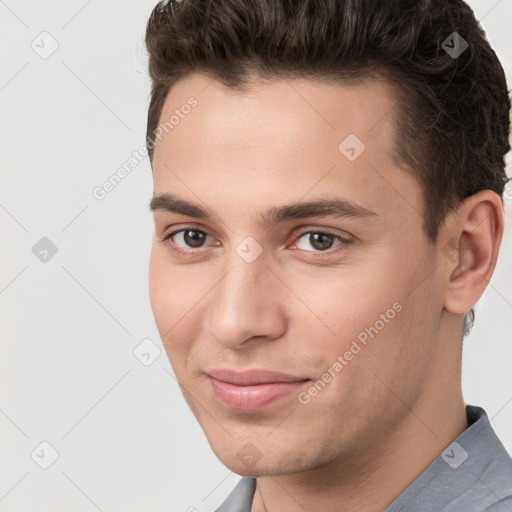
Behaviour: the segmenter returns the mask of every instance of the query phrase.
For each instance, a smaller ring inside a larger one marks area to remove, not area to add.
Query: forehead
[[[355,85],[343,85],[305,79],[278,79],[254,82],[246,93],[237,92],[206,76],[195,74],[180,81],[168,93],[160,118],[160,126],[174,116],[174,121],[156,144],[153,161],[155,194],[178,188],[191,199],[191,191],[206,193],[211,190],[211,201],[221,192],[226,196],[231,189],[241,204],[262,199],[277,201],[283,193],[295,200],[309,193],[325,194],[337,191],[346,198],[368,207],[386,201],[393,206],[404,201],[396,196],[406,194],[411,202],[420,202],[418,186],[402,168],[396,157],[396,139],[393,121],[396,99],[395,88],[384,80],[370,79]],[[191,104],[191,97],[196,102],[193,108],[183,107]]]
[[[160,124],[164,123],[184,107],[194,97],[198,104],[189,115],[187,123],[181,123],[184,119],[180,116],[180,122],[172,128],[176,141],[184,130],[179,124],[201,129],[201,133],[209,136],[201,139],[201,143],[249,146],[254,140],[276,136],[281,140],[299,137],[310,138],[317,133],[316,140],[337,138],[345,133],[353,133],[370,143],[385,135],[392,136],[392,113],[395,107],[395,88],[385,80],[369,79],[355,85],[331,84],[317,80],[299,79],[273,79],[269,80],[253,79],[248,91],[242,93],[226,87],[216,80],[200,74],[192,74],[178,82],[168,93],[160,117]]]

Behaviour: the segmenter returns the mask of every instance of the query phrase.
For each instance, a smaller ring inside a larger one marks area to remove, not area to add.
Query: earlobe
[[[444,258],[447,264],[447,274],[445,304],[445,309],[452,313],[463,314],[472,308],[484,292],[492,276],[496,263],[503,232],[503,220],[502,201],[497,194],[489,190],[483,190],[465,200],[445,226],[444,238],[445,242],[441,246]]]

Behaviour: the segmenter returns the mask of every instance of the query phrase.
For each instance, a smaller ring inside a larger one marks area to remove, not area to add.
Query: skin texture
[[[255,82],[250,92],[240,94],[203,75],[193,73],[170,90],[160,120],[165,121],[193,95],[198,105],[157,143],[154,155],[154,195],[170,193],[212,211],[212,219],[199,219],[158,209],[154,211],[155,230],[149,267],[150,300],[159,332],[183,394],[205,433],[212,450],[227,467],[241,475],[258,477],[252,512],[283,510],[336,511],[342,502],[346,510],[367,511],[383,510],[467,427],[460,382],[463,314],[477,302],[493,272],[503,230],[501,203],[497,194],[484,190],[459,205],[441,228],[437,245],[430,244],[423,230],[421,185],[395,158],[396,139],[391,114],[396,104],[395,90],[385,82],[372,79],[358,85],[335,85],[304,79]],[[350,347],[359,334],[380,320],[385,323],[330,381],[305,404],[293,393],[258,412],[241,412],[224,407],[211,393],[208,371],[215,368],[275,370],[312,380],[301,391],[307,391]],[[263,225],[260,215],[280,205],[328,198],[350,201],[375,213],[363,218],[310,217]],[[337,147],[351,133],[365,143],[365,150],[352,162]],[[237,246],[250,235],[257,241],[263,252],[250,264],[237,253]],[[192,246],[182,233],[163,243],[166,234],[186,228],[208,233],[202,246]],[[331,233],[332,247],[324,250],[310,238],[310,233]],[[172,250],[172,242],[191,253],[182,256]],[[395,315],[385,315],[395,304]],[[242,455],[253,455],[250,465]]]

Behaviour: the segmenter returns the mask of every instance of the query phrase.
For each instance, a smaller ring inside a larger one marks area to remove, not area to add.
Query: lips
[[[241,411],[255,411],[263,409],[299,390],[311,379],[272,371],[258,369],[239,372],[228,369],[215,369],[208,372],[211,392],[216,399],[228,408]]]

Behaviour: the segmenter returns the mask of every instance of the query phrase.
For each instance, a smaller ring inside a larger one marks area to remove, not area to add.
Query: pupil
[[[332,236],[327,234],[321,233],[314,233],[310,235],[310,241],[311,245],[317,249],[321,250],[328,249],[332,246],[333,241]]]

